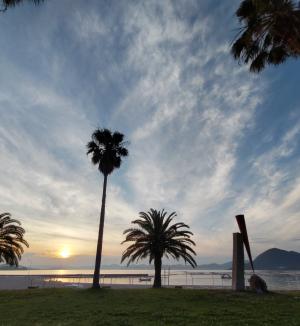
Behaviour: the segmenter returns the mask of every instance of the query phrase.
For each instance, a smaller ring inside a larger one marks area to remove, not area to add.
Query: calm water
[[[206,287],[222,287],[226,288],[231,286],[231,279],[222,278],[222,274],[231,275],[231,272],[227,270],[222,271],[218,270],[174,270],[162,270],[163,285],[203,286]],[[300,271],[259,271],[257,274],[261,276],[267,283],[269,290],[300,290]],[[89,277],[79,279],[78,277],[70,278],[64,278],[63,276],[67,274],[92,274],[94,271],[89,269],[85,270],[35,270],[13,271],[0,271],[0,275],[21,275],[28,276],[29,279],[34,277],[36,275],[58,275],[51,279],[70,283],[91,283],[92,279]],[[102,283],[109,285],[110,284],[141,284],[148,285],[152,284],[152,281],[141,281],[139,276],[135,277],[127,278],[106,278],[102,280]],[[132,270],[128,269],[119,270],[103,269],[102,274],[147,274],[151,276],[155,275],[153,270]],[[246,272],[245,279],[248,286],[248,280],[251,274],[250,272]]]

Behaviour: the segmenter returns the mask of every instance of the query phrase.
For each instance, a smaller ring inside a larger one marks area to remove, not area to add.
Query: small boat
[[[141,282],[146,282],[151,281],[151,277],[140,277],[139,280]]]
[[[221,277],[223,279],[232,279],[231,275],[229,274],[222,274]]]

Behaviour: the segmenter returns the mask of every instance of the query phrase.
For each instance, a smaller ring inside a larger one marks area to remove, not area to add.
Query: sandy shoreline
[[[50,280],[40,276],[15,276],[0,275],[0,290],[21,290],[33,288],[77,288],[79,289],[90,288],[92,284],[91,283],[69,282],[63,282],[59,280]],[[148,282],[147,284],[114,284],[106,283],[102,284],[102,287],[107,288],[121,289],[136,288],[152,288],[152,282]],[[207,289],[225,289],[225,287],[211,286],[182,286],[182,288]],[[173,288],[176,286],[167,286]]]
[[[22,289],[26,289],[31,286],[41,286],[44,280],[38,277],[34,278],[26,276],[16,276],[18,277],[12,276],[0,276],[0,290],[11,290]]]
[[[48,280],[40,276],[6,276],[0,275],[0,290],[22,290],[32,288],[67,288],[71,287],[76,288],[87,288],[91,287],[91,283],[68,282],[64,282],[57,280]],[[102,287],[123,288],[147,288],[151,287],[151,284],[142,284],[138,285],[134,284],[108,284],[104,283]]]

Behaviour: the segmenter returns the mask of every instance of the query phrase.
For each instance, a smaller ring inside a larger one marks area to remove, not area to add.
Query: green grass
[[[104,289],[98,290],[54,289],[34,289],[22,291],[0,291],[0,325],[105,325],[122,326],[136,325],[140,326],[155,325],[198,325],[229,325],[254,325],[265,326],[269,325],[292,326],[300,325],[300,292],[279,293],[264,295],[258,295],[250,293],[237,293],[226,291],[193,290],[175,289],[132,289],[120,290]]]

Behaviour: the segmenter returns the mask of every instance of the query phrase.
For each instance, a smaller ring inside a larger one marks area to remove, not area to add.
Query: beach
[[[59,280],[45,280],[43,277],[35,276],[30,277],[26,276],[0,276],[0,290],[23,290],[33,288],[90,288],[92,283],[67,282],[63,282]],[[152,285],[140,284],[104,284],[103,287],[109,287],[118,289],[127,288],[148,288]]]
[[[0,271],[0,290],[17,290],[26,289],[31,287],[46,288],[61,288],[59,287],[87,288],[91,287],[92,279],[92,270],[25,270],[21,271]],[[231,278],[230,280],[231,271],[226,270],[222,271],[210,270],[203,271],[179,270],[162,270],[162,285],[165,287],[174,287],[212,289],[231,289]],[[154,270],[135,270],[131,269],[121,270],[104,269],[101,273],[101,280],[100,282],[103,287],[120,288],[147,288],[152,286]],[[293,290],[300,290],[300,271],[258,271],[259,275],[266,280],[269,289],[274,291]],[[251,274],[248,270],[245,275],[245,284],[248,285],[248,279]]]
[[[87,282],[71,281],[65,282],[60,279],[46,279],[41,276],[30,276],[32,277],[24,276],[4,276],[0,275],[0,290],[18,290],[50,288],[71,288],[86,289],[91,288],[92,282]],[[129,284],[113,283],[105,282],[100,284],[103,288],[124,289],[143,289],[152,287],[152,283],[150,282],[139,284]],[[178,285],[163,286],[169,288],[174,288],[207,289],[224,289],[224,287],[216,286],[208,286],[194,285],[192,286]]]

